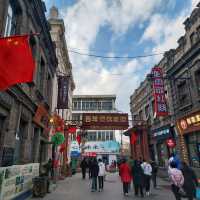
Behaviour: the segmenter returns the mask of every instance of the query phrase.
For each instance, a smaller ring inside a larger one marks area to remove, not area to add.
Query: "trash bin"
[[[47,191],[47,187],[48,187],[47,185],[48,181],[48,177],[42,176],[44,177],[35,177],[33,180],[33,197],[44,197],[46,195]]]

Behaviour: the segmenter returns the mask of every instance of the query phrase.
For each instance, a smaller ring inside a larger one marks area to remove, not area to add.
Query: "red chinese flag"
[[[133,146],[135,144],[137,140],[137,136],[136,133],[132,133],[130,138],[130,142]]]
[[[35,68],[35,64],[29,44],[29,37],[30,36],[27,35],[23,36],[14,36],[2,38],[0,38],[0,90],[4,90],[15,84],[19,83],[32,82],[33,80],[33,76]]]

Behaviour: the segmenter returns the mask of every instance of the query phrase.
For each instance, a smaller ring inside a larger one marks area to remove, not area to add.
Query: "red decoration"
[[[82,156],[87,157],[96,157],[97,155],[97,153],[95,152],[86,152],[82,154]]]
[[[81,135],[77,135],[76,139],[79,145],[81,144]]]
[[[25,36],[14,36],[2,38],[0,38],[0,90],[4,90],[15,84],[19,83],[32,82],[35,68],[35,64],[29,44],[29,36],[27,35]]]
[[[68,132],[71,133],[76,133],[77,128],[75,126],[73,127],[69,127]]]
[[[137,139],[137,134],[136,133],[132,133],[130,137],[130,144],[134,145],[136,143]]]
[[[62,132],[63,131],[62,127],[58,126],[60,127],[56,127],[55,131],[58,132]]]
[[[65,143],[64,143],[60,145],[60,151],[59,149],[60,153],[63,153],[65,149]]]
[[[166,142],[168,147],[170,148],[174,148],[176,145],[175,141],[172,139],[167,139]]]
[[[164,81],[162,71],[163,70],[159,67],[155,67],[152,69],[153,81],[153,85],[154,101],[155,101],[154,106],[154,112],[156,115],[157,116],[164,116],[168,115],[167,108],[166,98],[165,98]]]

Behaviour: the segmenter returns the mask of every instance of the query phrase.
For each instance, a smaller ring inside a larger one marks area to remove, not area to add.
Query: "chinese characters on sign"
[[[183,133],[190,132],[192,128],[193,129],[200,129],[200,112],[196,112],[198,113],[195,113],[179,120],[178,120],[177,124],[180,132]]]
[[[83,129],[92,130],[126,130],[128,127],[128,114],[112,113],[84,113],[83,116],[82,127]]]
[[[69,80],[67,76],[59,76],[58,79],[58,94],[57,105],[57,109],[68,109],[68,94]]]
[[[167,109],[167,105],[165,97],[164,82],[163,78],[162,69],[159,67],[155,67],[152,69],[153,81],[153,91],[155,103],[154,104],[154,112],[158,117],[160,116],[164,116],[168,114]]]

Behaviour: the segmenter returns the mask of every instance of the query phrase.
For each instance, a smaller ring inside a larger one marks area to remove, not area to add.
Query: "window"
[[[109,138],[110,135],[110,132],[107,131],[106,134],[106,140],[110,140],[110,136]]]
[[[106,102],[102,102],[102,110],[112,110],[112,102],[108,101]]]
[[[145,112],[146,120],[149,116],[149,112],[150,114],[149,109],[149,105],[148,105],[146,106],[145,107]]]
[[[195,79],[197,90],[198,95],[200,95],[200,70],[197,70],[195,73]]]
[[[81,110],[81,101],[74,101],[73,104],[73,110]]]
[[[101,135],[102,133],[102,141],[105,141],[105,131],[102,131]]]
[[[140,111],[139,112],[139,116],[140,120],[143,120],[143,114],[142,110]]]
[[[52,81],[50,75],[48,75],[47,84],[46,90],[47,96],[48,105],[51,105],[52,89]]]
[[[188,104],[190,99],[189,100],[188,89],[189,85],[188,87],[186,80],[182,80],[184,81],[179,82],[177,86],[178,92],[179,103],[180,107],[184,106]]]
[[[99,130],[98,135],[98,141],[101,141],[102,140],[101,136],[101,132]]]
[[[6,21],[5,31],[4,36],[10,36],[11,34],[12,23],[13,15],[13,11],[11,6],[9,3],[8,10]]]
[[[191,45],[194,45],[195,43],[195,33],[192,33],[190,36]]]
[[[114,140],[114,134],[111,130],[110,135],[110,140]]]
[[[38,84],[38,88],[43,95],[44,80],[45,67],[45,63],[43,59],[44,58],[41,58],[40,65],[38,68],[38,78],[37,82]]]

